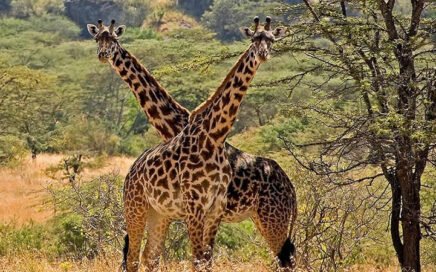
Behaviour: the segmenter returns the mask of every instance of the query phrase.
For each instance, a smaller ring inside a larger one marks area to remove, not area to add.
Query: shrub
[[[119,151],[120,153],[132,156],[136,156],[140,154],[149,147],[149,145],[146,141],[144,137],[140,135],[131,135],[126,138],[122,140],[120,144]]]
[[[54,204],[58,213],[55,219],[55,231],[59,243],[58,252],[63,255],[70,256],[77,258],[92,258],[100,254],[104,254],[107,249],[119,249],[123,234],[122,199],[122,179],[118,174],[110,173],[88,181],[81,181],[80,176],[69,180],[68,184],[61,188],[49,188],[52,198]]]
[[[13,16],[20,18],[26,18],[32,16],[32,15],[41,16],[45,15],[49,13],[56,14],[62,14],[63,10],[63,0],[12,0],[11,5],[11,12]]]
[[[80,256],[80,254],[87,251],[87,244],[89,244],[86,239],[86,236],[82,227],[82,219],[79,215],[73,214],[63,214],[54,220],[54,233],[56,237],[56,250],[59,255],[70,256]]]
[[[0,136],[0,166],[12,166],[19,162],[24,156],[27,152],[27,150],[24,142],[15,136]]]
[[[57,151],[66,151],[95,152],[99,154],[105,153],[110,154],[114,154],[117,152],[120,141],[119,137],[109,132],[107,128],[102,124],[96,121],[85,119],[80,119],[64,127],[59,129],[58,133],[53,142],[53,149]]]
[[[37,225],[32,222],[18,228],[13,223],[0,225],[0,256],[2,256],[25,252],[23,251],[41,250],[47,238],[47,230],[40,225]]]
[[[5,14],[6,14],[10,11],[11,7],[11,0],[4,0],[0,2],[0,15]]]
[[[182,9],[187,13],[199,19],[204,13],[212,4],[214,0],[205,0],[201,1],[191,0],[179,0],[178,3],[179,3],[179,7]]]

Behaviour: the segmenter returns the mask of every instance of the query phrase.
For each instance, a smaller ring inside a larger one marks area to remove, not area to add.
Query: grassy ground
[[[26,222],[33,221],[39,223],[43,223],[52,217],[52,209],[44,206],[43,201],[47,194],[45,187],[61,176],[63,171],[52,171],[63,162],[65,155],[53,155],[41,154],[34,161],[29,157],[20,165],[13,168],[0,168],[0,224],[6,224],[11,222],[18,227]],[[121,259],[121,253],[116,253],[106,258],[102,257],[92,260],[75,261],[50,257],[34,251],[30,250],[22,253],[0,256],[0,271],[6,272],[13,271],[34,272],[45,271],[49,272],[66,271],[118,271]],[[134,159],[125,157],[108,157],[94,160],[88,164],[89,168],[82,173],[84,178],[90,178],[101,174],[115,171],[123,176],[128,170]],[[260,259],[249,259],[242,261],[238,261],[234,258],[227,256],[220,256],[216,258],[214,271],[233,272],[251,271],[262,272],[270,271],[267,261]],[[386,263],[382,265],[370,262],[350,267],[344,271],[384,271],[388,272],[399,271],[393,258],[390,266]],[[190,271],[190,261],[185,261],[177,263],[166,263],[162,265],[161,271]],[[434,267],[423,267],[423,271],[436,271]]]
[[[9,256],[0,258],[0,271],[9,272],[15,271],[38,272],[63,272],[67,271],[72,272],[95,271],[95,272],[112,271],[120,271],[120,256],[113,256],[106,258],[100,258],[93,260],[84,260],[80,262],[74,261],[49,261],[46,257],[35,254],[26,254],[28,255]],[[259,261],[254,261],[249,263],[235,262],[231,262],[226,259],[220,259],[215,262],[214,271],[225,272],[267,272],[271,270]],[[398,266],[380,267],[369,263],[364,265],[356,265],[345,270],[348,272],[358,272],[362,271],[369,272],[394,272],[399,271]],[[191,271],[191,266],[189,261],[184,261],[179,263],[167,263],[162,265],[160,271],[165,272],[180,272]],[[422,271],[436,271],[434,268],[428,267]],[[299,271],[306,271],[304,270],[296,270]]]
[[[23,163],[13,168],[0,168],[0,204],[0,223],[7,223],[12,222],[19,225],[31,220],[38,223],[44,222],[51,217],[53,211],[43,205],[43,200],[46,195],[45,187],[54,181],[49,169],[54,168],[61,163],[65,156],[54,154],[41,154],[34,161],[28,156]],[[112,157],[106,159],[101,167],[96,167],[89,170],[84,170],[83,177],[91,177],[112,171],[119,172],[122,176],[127,172],[134,159],[125,157]],[[55,175],[63,174],[60,172]]]

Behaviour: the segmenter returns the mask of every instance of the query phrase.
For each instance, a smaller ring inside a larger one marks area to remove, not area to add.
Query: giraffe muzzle
[[[258,53],[258,55],[261,61],[265,61],[267,60],[269,56],[269,52],[266,50],[260,50]]]
[[[110,54],[106,52],[99,52],[98,54],[98,58],[100,62],[105,63],[107,62],[110,57]]]

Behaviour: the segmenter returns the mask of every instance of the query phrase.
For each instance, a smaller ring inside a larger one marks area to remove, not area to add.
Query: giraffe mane
[[[201,113],[216,100],[216,98],[222,94],[225,89],[225,86],[228,81],[233,77],[239,65],[238,65],[247,55],[251,48],[251,46],[245,51],[244,51],[234,65],[215,92],[211,95],[209,97],[206,101],[201,104],[191,112],[190,117],[190,121],[192,121],[195,117],[196,116]]]

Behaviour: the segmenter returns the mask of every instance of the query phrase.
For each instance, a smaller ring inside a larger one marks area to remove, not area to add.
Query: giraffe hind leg
[[[290,237],[288,237],[282,247],[280,251],[277,255],[279,262],[280,267],[286,267],[293,268],[296,266],[295,253],[295,246],[292,242]]]
[[[145,271],[150,272],[158,271],[159,265],[159,259],[162,253],[166,236],[171,220],[168,218],[158,214],[155,212],[151,212],[147,218],[147,232],[148,238],[142,256],[142,261],[145,267]]]
[[[257,228],[266,241],[269,247],[272,252],[279,260],[279,265],[282,269],[279,271],[291,271],[292,266],[291,261],[292,257],[291,253],[293,246],[288,235],[289,217],[285,216],[280,218],[276,218],[274,222],[271,221],[272,216],[268,216],[265,214],[259,213],[252,217],[252,218]]]
[[[144,233],[146,222],[146,218],[149,208],[148,204],[145,199],[139,203],[132,203],[128,201],[125,202],[125,214],[127,237],[126,242],[127,248],[124,250],[127,254],[126,261],[124,261],[125,265],[126,272],[137,272],[139,268],[140,261],[139,256],[141,247],[141,243]]]
[[[124,238],[123,256],[122,266],[121,267],[123,272],[127,270],[127,259],[129,244],[129,237],[127,233]]]

